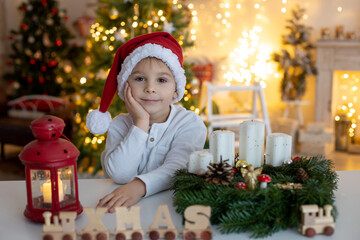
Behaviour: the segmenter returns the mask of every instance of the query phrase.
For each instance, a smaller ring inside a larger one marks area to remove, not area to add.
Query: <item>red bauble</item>
[[[43,6],[47,6],[47,4],[48,4],[46,0],[42,0],[42,4]]]
[[[25,5],[24,5],[20,7],[21,10],[25,12],[27,9]]]
[[[51,11],[53,15],[56,15],[57,13],[57,9],[53,8]]]
[[[24,23],[22,24],[21,25],[21,29],[26,30],[28,27],[28,25]]]
[[[62,41],[60,40],[56,40],[56,45],[60,47],[62,45]]]
[[[8,60],[7,64],[10,66],[13,65],[13,64],[12,60]]]
[[[64,18],[64,20],[68,20],[70,18],[66,15]]]
[[[34,59],[30,59],[30,64],[34,65],[36,62],[36,60]]]
[[[41,66],[41,71],[45,72],[47,69],[47,67],[45,66]]]
[[[247,185],[243,182],[238,182],[235,186],[237,189],[242,190],[246,190],[247,189]]]
[[[29,84],[33,82],[33,79],[29,77],[28,76],[27,81]]]
[[[48,64],[49,67],[52,67],[57,65],[57,61],[55,60],[51,60]]]
[[[45,79],[42,77],[41,76],[38,80],[39,83],[42,84],[44,83]]]

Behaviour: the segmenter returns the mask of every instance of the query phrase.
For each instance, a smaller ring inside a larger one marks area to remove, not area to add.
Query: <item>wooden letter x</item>
[[[83,229],[84,232],[97,231],[107,231],[107,229],[103,224],[101,220],[104,214],[106,213],[107,209],[108,208],[102,208],[100,207],[95,209],[91,207],[85,207],[84,210],[89,219],[89,223],[86,228]]]

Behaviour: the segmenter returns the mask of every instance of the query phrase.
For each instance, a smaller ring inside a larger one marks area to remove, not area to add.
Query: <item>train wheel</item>
[[[324,228],[324,234],[327,236],[331,236],[334,232],[334,228],[330,226],[328,226]]]
[[[165,233],[164,238],[167,240],[174,240],[175,238],[175,233],[171,231],[169,231]]]
[[[155,240],[159,239],[160,235],[158,231],[153,231],[155,230],[152,231],[149,233],[149,237],[151,240]]]
[[[116,240],[126,240],[126,237],[124,233],[117,233],[115,237]]]
[[[308,228],[305,233],[306,236],[309,237],[313,237],[316,233],[315,229],[311,228]]]
[[[210,240],[211,238],[211,232],[207,231],[203,231],[200,235],[200,238],[203,240]]]
[[[46,234],[48,235],[44,235],[42,239],[45,240],[53,240],[54,239],[52,235]]]
[[[88,233],[84,233],[81,238],[83,240],[91,240],[92,238],[90,234]]]
[[[186,232],[184,235],[184,239],[187,240],[194,240],[195,238],[195,233],[190,231],[191,232]]]
[[[62,239],[63,240],[74,240],[76,239],[72,239],[74,238],[69,234],[67,234],[63,236]]]
[[[142,234],[139,232],[135,232],[131,235],[131,239],[134,240],[141,240],[142,238]]]

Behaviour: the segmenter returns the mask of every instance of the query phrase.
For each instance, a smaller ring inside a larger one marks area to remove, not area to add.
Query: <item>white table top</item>
[[[25,239],[30,240],[41,240],[42,228],[43,224],[32,222],[26,219],[23,214],[26,204],[26,192],[25,181],[0,181],[0,239],[15,240]],[[336,222],[335,233],[330,237],[320,234],[315,236],[313,239],[325,239],[330,240],[334,239],[349,240],[353,240],[360,239],[360,209],[358,205],[360,202],[360,189],[358,185],[360,181],[360,171],[338,171],[339,178],[338,189],[336,193],[336,205],[338,209],[339,215]],[[157,208],[161,204],[167,204],[169,208],[172,219],[179,232],[183,230],[182,216],[176,213],[172,203],[172,191],[165,191],[150,197],[143,199],[137,204],[141,207],[140,211],[141,215],[141,225],[146,233],[154,218]],[[95,207],[99,199],[117,187],[110,179],[88,179],[86,180],[79,180],[79,192],[81,204],[85,207]],[[292,239],[307,239],[295,229],[289,229],[274,234],[266,239],[287,240]],[[213,225],[213,239],[218,240],[249,239],[250,233],[234,234],[222,235]],[[116,224],[115,214],[106,214],[103,218],[104,225],[109,229],[110,233],[114,232]],[[88,220],[84,212],[76,219],[76,229],[79,232],[88,225]],[[148,240],[148,234],[143,238]],[[114,239],[113,235],[110,239]]]

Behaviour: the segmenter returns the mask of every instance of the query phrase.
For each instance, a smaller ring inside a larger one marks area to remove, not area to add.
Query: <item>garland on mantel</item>
[[[188,206],[197,204],[211,206],[212,210],[211,221],[212,225],[218,225],[221,233],[225,234],[229,233],[252,232],[251,238],[260,238],[269,236],[276,232],[290,228],[299,227],[301,218],[300,206],[306,204],[316,204],[322,207],[327,204],[334,206],[332,214],[336,220],[337,211],[334,205],[335,197],[334,192],[337,188],[337,174],[331,170],[333,166],[333,162],[322,157],[300,157],[298,161],[294,161],[290,164],[284,164],[278,167],[264,165],[262,173],[268,174],[272,180],[265,189],[256,188],[255,190],[240,190],[234,186],[239,182],[244,182],[240,169],[236,169],[234,176],[229,185],[217,185],[205,182],[205,176],[198,176],[189,172],[185,169],[177,171],[173,179],[173,184],[172,188],[174,192],[173,202],[177,212],[183,214],[185,210]],[[292,188],[288,189],[280,188],[275,184],[288,184],[290,183],[301,184],[301,189]],[[299,169],[307,174],[306,178],[299,179]]]

